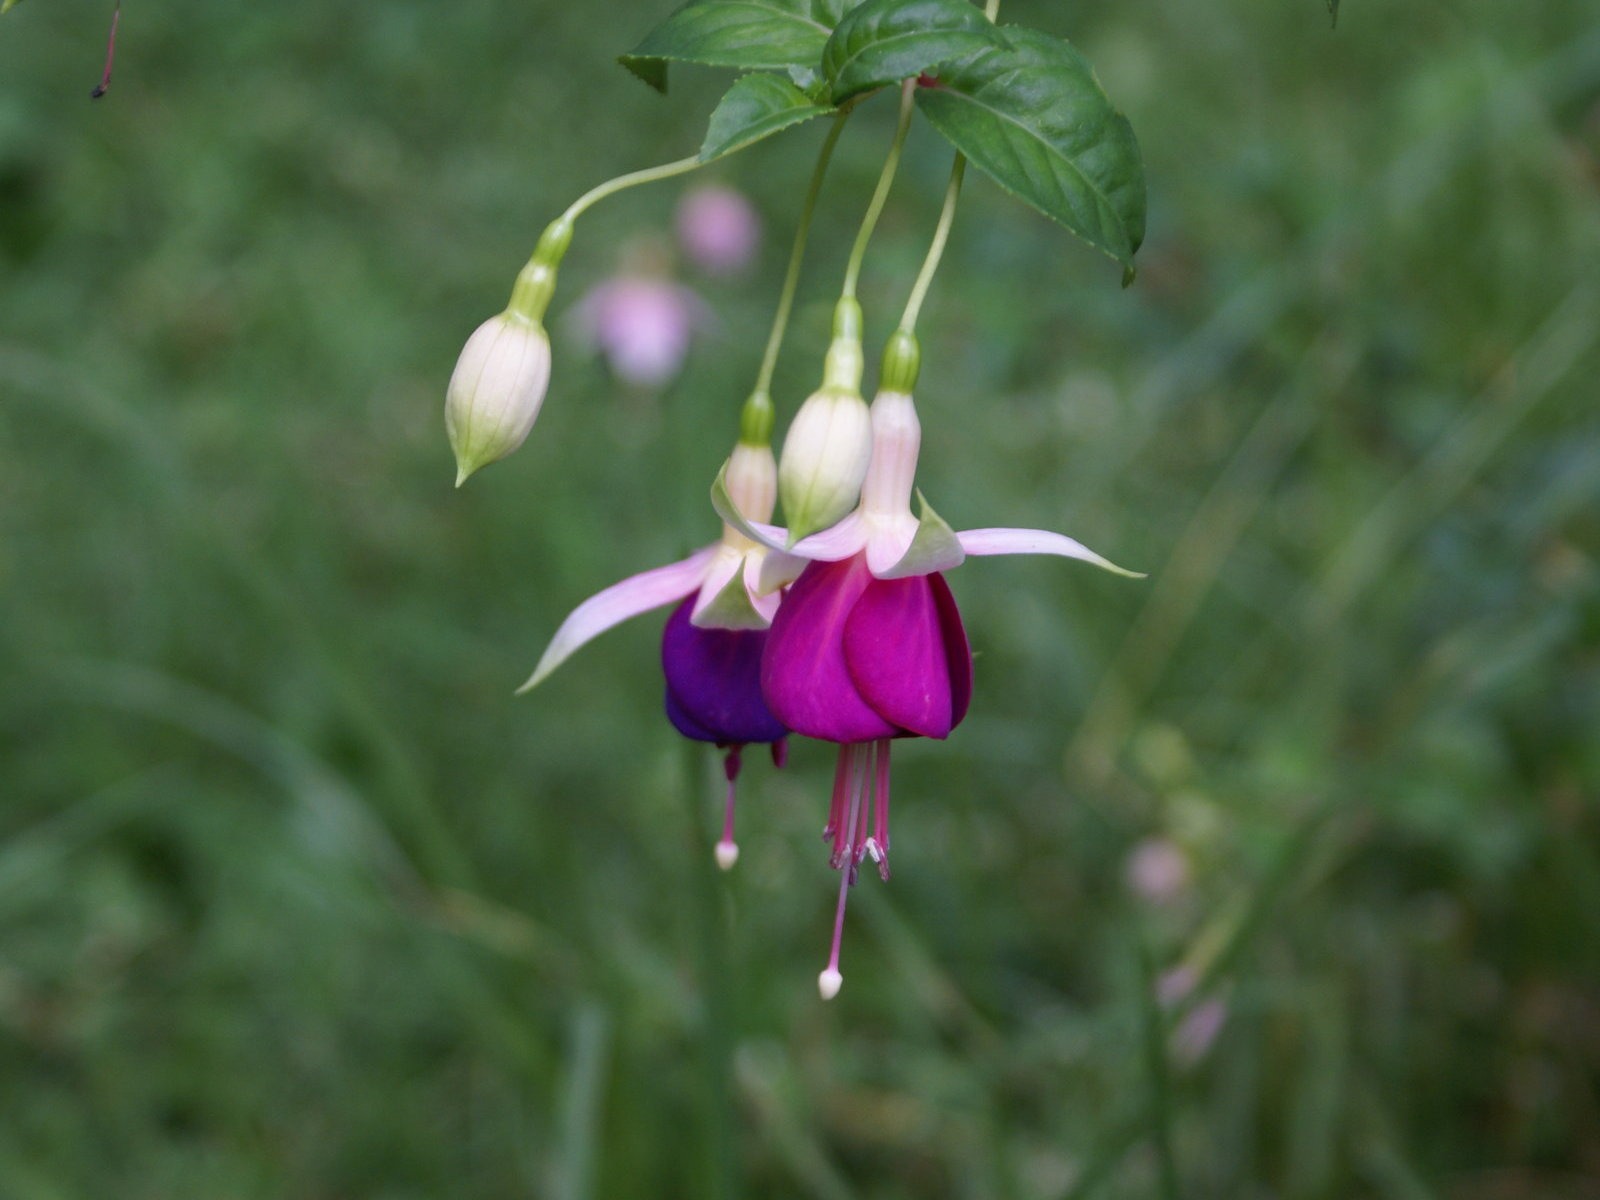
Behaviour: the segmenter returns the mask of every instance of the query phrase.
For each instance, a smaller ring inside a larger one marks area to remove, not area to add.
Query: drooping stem
[[[953,164],[941,214],[934,236],[909,298],[898,328],[907,334],[914,331],[923,304],[946,247],[953,222],[965,171],[966,157],[958,152]]]
[[[841,292],[841,297],[853,299],[866,250],[893,183],[910,123],[912,111],[912,100],[916,84],[916,79],[908,79],[902,86],[901,102],[895,136],[872,198],[858,233],[849,259]]]
[[[823,144],[815,164],[803,205],[777,308],[754,389],[757,394],[769,394],[773,375],[792,309],[816,203],[836,145],[852,106],[848,105],[839,110]]]
[[[568,222],[573,221],[594,204],[609,196],[632,187],[662,180],[685,174],[703,165],[698,155],[625,174],[602,183],[586,192],[570,205],[562,216]]]

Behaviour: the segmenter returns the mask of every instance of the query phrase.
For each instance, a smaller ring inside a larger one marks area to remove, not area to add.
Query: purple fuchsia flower
[[[684,195],[677,208],[676,225],[679,241],[688,257],[699,269],[712,276],[737,275],[750,267],[761,240],[761,222],[749,200],[736,189],[719,185],[705,185],[690,189]]]
[[[890,747],[900,737],[946,738],[965,716],[972,688],[972,661],[961,618],[943,574],[970,555],[1051,554],[1086,561],[1118,574],[1136,577],[1063,534],[1027,529],[981,529],[955,533],[922,501],[920,518],[910,512],[921,429],[910,392],[882,391],[871,406],[873,450],[858,509],[832,528],[801,540],[786,553],[783,529],[746,521],[726,488],[714,487],[713,502],[728,524],[769,549],[757,585],[769,588],[794,579],[773,621],[762,662],[762,691],[774,716],[795,732],[841,745],[825,838],[832,844],[831,866],[842,872],[831,949],[818,985],[824,1000],[835,996],[843,983],[839,964],[845,904],[863,858],[870,857],[888,879]]]
[[[715,849],[722,869],[732,868],[739,854],[734,835],[735,782],[740,771],[742,747],[755,743],[771,744],[775,765],[783,766],[787,728],[772,714],[761,692],[760,668],[768,629],[780,596],[758,592],[760,565],[768,551],[726,524],[720,541],[681,560],[624,579],[583,602],[562,623],[519,695],[538,685],[583,644],[626,619],[678,601],[663,633],[661,660],[666,680],[665,705],[668,718],[685,737],[714,744],[725,750],[724,767],[728,782],[723,833]],[[776,466],[770,447],[739,443],[724,472],[728,493],[749,509],[771,515],[776,495]]]

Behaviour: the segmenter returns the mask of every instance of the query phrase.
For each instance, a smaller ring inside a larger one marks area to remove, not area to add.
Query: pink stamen
[[[851,744],[841,747],[841,767],[848,760],[848,773],[841,769],[838,781],[848,778],[848,807],[838,818],[838,833],[832,866],[842,872],[828,965],[819,976],[819,992],[824,1000],[833,999],[843,985],[839,965],[844,917],[849,890],[857,881],[860,850],[866,823],[865,797],[872,747]]]
[[[831,867],[842,871],[828,963],[818,978],[819,992],[825,1001],[835,997],[843,985],[839,966],[845,912],[849,891],[858,881],[860,861],[869,855],[878,866],[881,878],[888,880],[890,739],[880,739],[874,742],[841,745],[827,828],[823,836],[832,841]],[[869,837],[869,817],[873,832]]]
[[[852,746],[842,745],[838,759],[829,813],[822,835],[824,841],[833,843],[835,854],[839,848],[839,840],[838,835],[846,803],[845,789],[850,776],[850,769]]]
[[[862,749],[858,770],[852,811],[854,819],[853,852],[851,858],[852,875],[868,850],[869,797],[873,776],[872,766],[876,744],[868,744]]]
[[[890,756],[891,740],[883,739],[876,744],[876,784],[874,794],[874,839],[877,852],[873,856],[878,865],[881,879],[886,881],[891,877],[888,859],[890,844],[889,829],[890,779]]]
[[[771,744],[771,755],[774,766],[781,769],[786,765],[788,754],[787,738],[781,738]]]
[[[108,46],[106,60],[102,80],[91,92],[91,99],[97,99],[106,94],[111,83],[116,38],[118,25],[120,18],[120,0],[116,0],[108,41]]]

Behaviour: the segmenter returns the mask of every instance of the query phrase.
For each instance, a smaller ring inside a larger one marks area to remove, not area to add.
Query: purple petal
[[[865,741],[894,735],[899,730],[876,713],[860,696],[847,668],[843,642],[849,613],[872,579],[863,555],[835,563],[814,563],[807,567],[783,599],[768,635],[762,667],[762,686],[768,705],[781,722],[807,736],[842,743]]]
[[[928,577],[937,609],[950,680],[952,711],[950,725],[952,729],[961,723],[969,709],[973,683],[973,665],[969,644],[955,599],[942,575],[936,573]]]
[[[693,598],[686,599],[676,608],[665,627],[662,644],[662,663],[667,683],[668,716],[689,737],[725,744],[773,742],[789,732],[768,709],[761,692],[761,660],[767,634],[762,631],[697,628],[692,622]]]
[[[1114,564],[1070,537],[1049,531],[1014,528],[986,528],[961,532],[957,536],[962,548],[968,555],[981,556],[1016,554],[1045,554],[1072,558],[1091,563],[1113,573],[1133,578],[1145,578],[1142,573],[1129,571]]]
[[[717,549],[712,546],[697,551],[687,559],[650,570],[625,579],[586,600],[570,614],[559,628],[532,675],[518,690],[519,694],[536,686],[582,645],[599,634],[625,620],[678,599],[697,588]]]
[[[862,697],[881,717],[913,734],[937,738],[947,737],[952,727],[952,688],[940,617],[928,575],[896,580],[873,580],[854,605],[845,626],[844,650],[851,677]]]
[[[715,733],[695,721],[674,694],[670,686],[665,689],[665,709],[669,720],[681,735],[690,739],[714,743],[719,740]]]

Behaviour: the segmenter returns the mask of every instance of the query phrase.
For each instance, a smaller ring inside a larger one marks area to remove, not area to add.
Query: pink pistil
[[[738,860],[739,850],[734,838],[734,819],[737,777],[741,768],[740,747],[736,746],[729,749],[724,759],[724,770],[727,781],[724,824],[721,838],[715,847],[715,857],[719,867],[724,871],[731,870]]]

